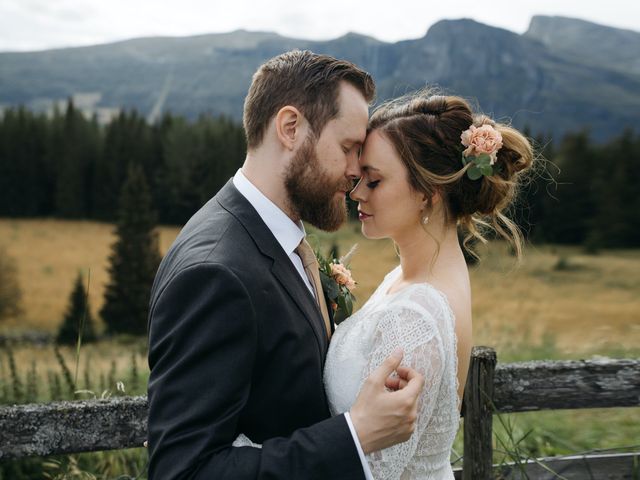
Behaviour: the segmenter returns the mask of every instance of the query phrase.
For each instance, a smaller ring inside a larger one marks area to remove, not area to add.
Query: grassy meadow
[[[522,264],[518,266],[504,243],[495,242],[478,248],[483,261],[471,269],[475,344],[491,346],[497,350],[499,362],[541,359],[575,359],[599,357],[640,357],[640,250],[603,251],[596,255],[588,255],[579,247],[553,246],[528,246]],[[115,239],[112,225],[89,221],[23,220],[0,219],[0,244],[16,262],[23,295],[23,314],[0,323],[0,336],[36,331],[55,334],[62,319],[77,272],[90,273],[89,299],[95,318],[102,304],[110,247]],[[52,346],[17,345],[0,352],[0,400],[10,403],[18,380],[22,401],[48,401],[53,398],[72,398],[68,384],[68,376],[77,377],[76,388],[89,390],[98,395],[144,394],[148,376],[145,339],[121,338],[82,347],[78,359],[76,350],[64,347],[56,354]],[[640,408],[626,409],[543,412],[501,416],[495,420],[495,462],[510,461],[514,451],[525,457],[563,454],[601,449],[619,449],[636,444],[640,438]],[[370,295],[386,273],[397,265],[398,259],[391,242],[366,240],[359,234],[359,224],[348,224],[337,233],[329,234],[309,229],[311,243],[320,245],[325,252],[335,243],[342,255],[356,242],[358,249],[351,262],[352,273],[358,284],[356,309]],[[56,477],[54,473],[64,468],[53,463],[49,466],[51,478],[87,478],[69,473],[74,468],[82,473],[84,467],[98,478],[112,478],[120,474],[138,475],[144,468],[146,453],[142,448],[119,452],[75,455],[62,461],[68,474]],[[160,227],[160,249],[165,252],[179,231],[176,227]],[[0,467],[0,478],[33,478],[23,471],[10,475]],[[461,431],[455,444],[455,452],[462,453]],[[117,389],[116,382],[123,382],[125,393]]]
[[[517,266],[503,243],[495,242],[488,247],[479,247],[483,261],[471,270],[475,343],[496,347],[500,360],[534,358],[543,355],[558,355],[567,358],[596,354],[632,354],[640,351],[640,251],[606,251],[596,255],[586,255],[579,247],[529,246],[521,266]],[[104,287],[108,279],[107,267],[110,248],[115,239],[112,225],[94,222],[47,220],[0,220],[0,243],[17,262],[20,284],[23,291],[23,316],[0,323],[0,333],[40,330],[55,333],[62,319],[77,272],[90,273],[89,299],[95,316],[101,307]],[[353,275],[358,283],[356,308],[370,295],[386,273],[397,265],[398,259],[391,242],[365,240],[359,233],[359,224],[349,224],[333,235],[310,229],[311,240],[327,250],[335,241],[343,254],[356,242],[359,248],[352,260]],[[177,227],[160,227],[159,232],[162,253],[167,250],[179,231]]]

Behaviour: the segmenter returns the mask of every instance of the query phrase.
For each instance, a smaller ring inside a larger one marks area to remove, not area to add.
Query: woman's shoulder
[[[440,343],[444,341],[444,332],[450,329],[444,325],[450,324],[444,319],[441,307],[435,307],[435,302],[441,303],[433,289],[424,284],[413,284],[394,294],[388,295],[381,304],[377,306],[376,319],[374,331],[379,333],[382,343],[402,345],[406,352],[413,351],[433,342]],[[428,297],[433,301],[425,301]]]
[[[376,307],[378,311],[387,311],[390,318],[396,318],[402,322],[412,318],[421,322],[451,323],[455,324],[456,318],[455,312],[458,308],[454,308],[466,296],[464,282],[453,282],[438,284],[427,282],[412,283],[392,293],[388,293],[389,288],[402,272],[400,264],[388,273],[376,292],[378,299]]]
[[[436,318],[447,317],[451,314],[451,310],[447,294],[430,283],[425,282],[411,284],[405,287],[401,290],[388,295],[389,305],[390,308],[403,309],[423,314],[426,318],[431,317]]]
[[[444,305],[441,295],[431,286],[427,284],[412,284],[395,293],[385,295],[375,308],[375,331],[386,331],[385,335],[399,336],[403,338],[405,343],[422,342],[439,335],[445,325],[450,325],[450,309]]]

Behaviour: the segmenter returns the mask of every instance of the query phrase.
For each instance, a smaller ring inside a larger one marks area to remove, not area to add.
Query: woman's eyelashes
[[[373,189],[377,187],[377,186],[380,182],[380,180],[375,180],[377,181],[371,181],[366,184],[366,185],[369,189]]]

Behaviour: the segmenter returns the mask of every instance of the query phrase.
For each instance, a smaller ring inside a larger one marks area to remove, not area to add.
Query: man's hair
[[[321,55],[308,51],[293,50],[277,56],[262,64],[255,73],[244,104],[243,123],[249,149],[258,147],[263,140],[269,121],[283,107],[289,105],[296,107],[306,118],[314,135],[319,136],[326,123],[339,114],[338,98],[339,86],[342,81],[348,82],[360,91],[368,103],[372,102],[375,92],[375,83],[370,75],[350,62],[325,55]]]

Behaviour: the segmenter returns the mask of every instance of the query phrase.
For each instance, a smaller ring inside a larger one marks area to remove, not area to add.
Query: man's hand
[[[390,390],[400,390],[408,385],[408,377],[415,371],[409,367],[399,366],[394,373],[388,376],[385,382],[385,386]]]
[[[400,367],[400,363],[403,357],[402,349],[397,349],[366,379],[358,396],[350,411],[351,419],[365,454],[386,448],[409,439],[415,428],[415,423],[417,416],[417,400],[424,386],[424,379],[422,375],[409,367]],[[388,377],[394,371],[398,372],[399,378]],[[389,388],[397,391],[388,391]]]

